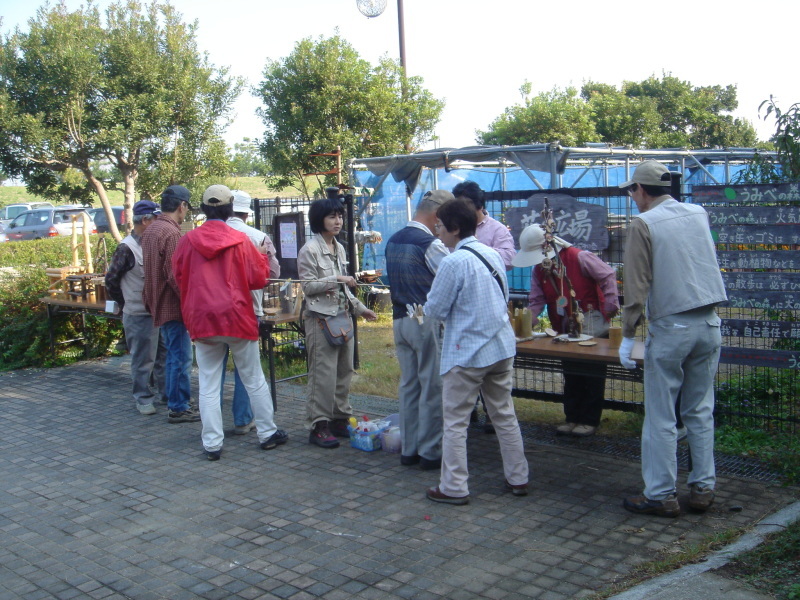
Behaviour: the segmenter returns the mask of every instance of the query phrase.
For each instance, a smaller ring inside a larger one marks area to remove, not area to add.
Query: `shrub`
[[[45,271],[46,267],[66,266],[72,263],[72,253],[70,247],[70,238],[65,236],[43,240],[7,243],[0,245],[0,266],[13,267],[14,271],[0,276],[0,370],[62,365],[84,357],[83,348],[79,343],[63,344],[64,340],[74,340],[82,336],[80,315],[71,315],[67,318],[60,317],[53,320],[53,331],[56,348],[55,356],[51,353],[46,309],[39,299],[46,296],[49,282]],[[91,356],[104,355],[108,353],[114,341],[122,336],[122,327],[119,321],[87,316],[86,321],[86,334]],[[108,249],[109,256],[117,244],[111,240]],[[100,241],[92,240],[96,249]],[[101,260],[103,271],[106,264]],[[84,255],[81,247],[79,256]]]

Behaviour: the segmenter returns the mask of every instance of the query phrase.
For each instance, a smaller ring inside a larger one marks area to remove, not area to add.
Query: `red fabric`
[[[582,311],[588,311],[590,306],[594,310],[599,310],[605,318],[605,297],[596,282],[582,274],[578,256],[582,250],[572,246],[559,251],[559,258],[565,265],[567,277],[571,283]],[[561,294],[561,278],[547,276],[541,266],[537,265],[534,272],[538,280],[546,300],[548,313],[552,328],[559,332],[565,331],[562,327],[562,318],[557,312],[556,300]],[[563,295],[569,299],[569,284],[564,280],[563,285]],[[552,287],[555,281],[556,288]],[[570,313],[566,312],[565,316]]]
[[[252,340],[258,340],[258,322],[253,309],[250,290],[263,289],[269,278],[269,267],[265,256],[258,252],[245,234],[235,230],[219,219],[205,222],[201,227],[189,232],[180,240],[172,260],[173,271],[181,292],[181,309],[184,322],[192,339],[214,336],[228,336]]]

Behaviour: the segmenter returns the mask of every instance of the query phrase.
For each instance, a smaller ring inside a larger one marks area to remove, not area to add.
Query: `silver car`
[[[30,210],[15,217],[5,229],[5,233],[9,241],[17,241],[71,235],[73,230],[72,216],[76,216],[76,229],[78,234],[83,234],[83,220],[82,215],[87,213],[84,209],[76,208],[68,208],[53,207]],[[93,222],[89,219],[90,233],[97,233]]]

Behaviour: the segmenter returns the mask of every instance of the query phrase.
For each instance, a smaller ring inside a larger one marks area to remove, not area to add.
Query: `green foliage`
[[[733,571],[736,577],[742,579],[775,597],[787,600],[800,600],[800,539],[800,521],[794,521],[782,531],[766,536],[765,543],[734,558],[726,570]]]
[[[773,139],[778,155],[783,181],[800,181],[800,103],[795,103],[785,110],[780,109],[771,95],[769,100],[764,101],[759,108],[759,113],[764,108],[764,119],[774,116],[776,123],[776,131]]]
[[[579,97],[576,89],[568,88],[563,91],[554,88],[551,92],[544,92],[532,98],[525,98],[523,104],[510,107],[491,124],[488,131],[477,131],[479,144],[496,145],[506,145],[558,142],[567,146],[579,146],[591,142],[601,141],[593,123],[589,105]],[[523,86],[522,92],[529,90],[529,86]]]
[[[240,177],[251,177],[258,176],[265,177],[268,173],[268,165],[260,155],[257,143],[249,138],[244,138],[241,143],[234,144],[234,152],[230,159],[231,169],[231,174]]]
[[[220,135],[235,97],[236,80],[228,78],[226,70],[216,70],[196,48],[196,25],[185,25],[172,5],[155,3],[145,6],[131,0],[112,4],[105,10],[105,24],[94,3],[70,13],[65,4],[45,5],[29,23],[29,31],[18,30],[3,39],[0,49],[0,133],[15,143],[0,145],[0,166],[8,175],[23,178],[30,192],[46,197],[90,203],[96,193],[103,201],[107,187],[122,186],[128,207],[134,202],[137,184],[151,198],[172,182],[184,183],[197,177],[227,173],[228,165],[225,146]]]
[[[773,369],[756,367],[746,373],[733,376],[719,384],[716,394],[717,404],[722,413],[720,420],[724,421],[727,412],[737,415],[744,421],[749,417],[754,419],[769,414],[773,419],[791,421],[797,419],[800,412],[798,402],[800,395],[800,377],[796,369]]]
[[[734,147],[752,147],[758,142],[755,130],[748,121],[734,118],[727,113],[737,108],[736,86],[697,86],[664,73],[660,79],[654,76],[640,82],[624,81],[619,89],[611,85],[590,81],[584,84],[579,97],[573,88],[555,89],[524,100],[523,104],[507,108],[490,126],[487,132],[478,131],[478,142],[493,144],[523,144],[558,140],[564,145],[581,145],[591,142],[604,142],[613,145],[627,145],[644,148],[682,147],[689,148]],[[532,85],[526,82],[521,90],[525,97],[529,94]]]
[[[376,68],[360,57],[353,47],[338,35],[328,38],[304,39],[297,43],[292,53],[286,59],[267,61],[256,95],[264,102],[258,112],[267,127],[260,148],[272,172],[267,184],[275,188],[298,186],[307,196],[303,174],[330,171],[335,167],[334,157],[314,157],[310,155],[335,152],[340,146],[343,158],[389,155],[401,152],[430,138],[444,105],[422,87],[422,80],[417,77],[403,79],[400,67],[394,62],[384,58]],[[335,175],[327,175],[325,182],[335,183]]]
[[[738,426],[724,425],[716,429],[715,438],[715,450],[724,453],[757,459],[770,466],[775,472],[780,473],[788,484],[795,484],[800,483],[800,440],[794,434],[744,428]]]
[[[11,272],[0,274],[0,370],[62,365],[84,357],[83,349],[80,344],[61,345],[60,341],[78,338],[81,332],[80,315],[58,317],[53,322],[56,345],[56,356],[51,355],[46,310],[40,299],[46,296],[49,282],[44,268],[70,265],[72,261],[69,236],[48,239],[0,244],[0,264]],[[107,354],[113,342],[121,337],[121,321],[87,317],[87,339],[93,356]],[[93,238],[93,256],[100,258],[103,254],[99,238]],[[105,236],[109,258],[117,243]]]

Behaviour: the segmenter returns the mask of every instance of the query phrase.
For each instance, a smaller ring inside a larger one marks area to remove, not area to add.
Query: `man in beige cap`
[[[630,222],[624,260],[625,304],[623,308],[623,342],[619,350],[620,362],[627,368],[635,367],[631,355],[636,328],[642,322],[646,307],[648,327],[644,368],[645,415],[642,433],[642,471],[645,487],[642,495],[625,498],[624,507],[633,513],[675,517],[681,513],[677,499],[676,418],[676,398],[681,393],[680,411],[692,457],[692,468],[687,480],[690,488],[689,508],[698,511],[706,511],[713,503],[716,478],[713,453],[714,433],[713,412],[714,406],[713,383],[719,360],[721,341],[720,321],[714,307],[727,299],[706,212],[702,207],[677,201],[669,195],[671,176],[666,166],[650,159],[637,166],[631,180],[622,184],[641,213]]]
[[[552,328],[559,333],[567,333],[567,323],[574,306],[566,299],[575,297],[584,317],[582,331],[596,337],[608,337],[609,320],[619,312],[619,301],[615,270],[591,252],[579,249],[555,235],[552,245],[545,243],[545,232],[538,223],[525,228],[520,236],[520,250],[511,263],[517,267],[535,266],[531,273],[529,300],[530,311],[535,320],[546,305]],[[564,377],[564,410],[566,422],[556,428],[559,435],[592,436],[600,423],[605,392],[605,364],[592,365],[571,361],[563,361]],[[558,259],[554,260],[557,251]]]
[[[393,314],[393,330],[398,360],[401,370],[399,389],[400,413],[400,427],[402,439],[401,464],[407,466],[418,464],[424,469],[438,469],[441,463],[442,417],[442,381],[439,371],[441,352],[441,321],[428,317],[414,317],[415,308],[424,306],[435,275],[443,258],[449,255],[449,251],[433,233],[437,222],[436,212],[443,203],[453,199],[453,194],[444,190],[432,190],[425,193],[418,204],[412,220],[389,239],[385,251],[387,274],[390,284]]]
[[[233,215],[233,194],[225,185],[212,185],[204,191],[201,207],[207,218],[202,226],[187,233],[179,242],[172,259],[173,271],[180,290],[181,312],[191,338],[195,343],[197,364],[199,369],[199,405],[202,424],[202,441],[208,460],[219,460],[224,440],[220,401],[220,381],[229,347],[250,399],[261,449],[269,450],[287,442],[288,435],[276,427],[273,420],[273,407],[268,386],[261,366],[258,343],[259,335],[258,323],[253,308],[250,290],[263,289],[269,277],[269,269],[263,247],[256,248],[244,234],[228,226],[225,221]]]

